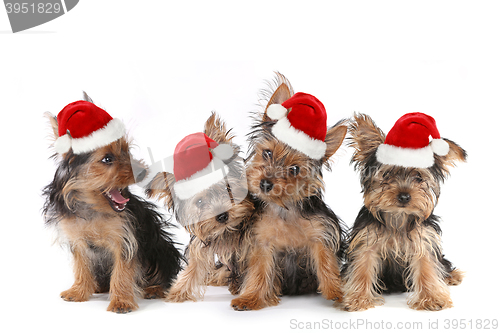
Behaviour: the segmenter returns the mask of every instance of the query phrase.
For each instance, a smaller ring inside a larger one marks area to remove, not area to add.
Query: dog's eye
[[[415,179],[416,182],[418,183],[422,183],[423,182],[423,178],[419,176],[418,175]]]
[[[271,150],[264,150],[262,154],[262,155],[265,160],[269,160],[271,159],[273,154],[272,154]]]
[[[203,201],[201,198],[197,200],[196,203],[195,203],[198,208],[202,207],[203,203]]]
[[[289,169],[290,173],[294,176],[297,176],[298,175],[300,171],[300,167],[295,165],[295,166],[290,167]]]
[[[115,159],[113,155],[109,154],[105,155],[104,158],[100,161],[105,164],[110,165],[113,163]]]

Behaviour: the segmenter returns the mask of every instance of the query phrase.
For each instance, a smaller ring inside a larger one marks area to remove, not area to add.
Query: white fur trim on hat
[[[285,117],[287,113],[287,109],[280,104],[272,104],[267,108],[266,113],[271,119],[277,120],[281,119]]]
[[[303,132],[293,127],[286,116],[275,123],[272,128],[272,132],[276,138],[313,159],[321,159],[325,154],[327,146],[325,142],[320,140],[314,139]]]
[[[190,177],[186,179],[175,182],[174,186],[174,190],[177,197],[182,200],[186,200],[224,179],[224,177],[229,173],[229,168],[225,165],[221,168],[215,169],[219,163],[214,163],[215,157],[204,169],[197,172]]]
[[[424,168],[431,167],[434,163],[434,154],[430,145],[423,148],[416,149],[410,148],[404,148],[385,144],[381,144],[378,148],[376,154],[377,159],[380,163],[405,167]]]
[[[121,120],[114,118],[104,127],[91,133],[89,136],[81,138],[71,138],[71,147],[75,154],[79,154],[86,153],[107,145],[123,137],[126,133],[125,128]]]
[[[440,156],[444,156],[448,154],[449,150],[449,145],[445,140],[441,139],[433,139],[430,144],[433,152],[438,155]]]

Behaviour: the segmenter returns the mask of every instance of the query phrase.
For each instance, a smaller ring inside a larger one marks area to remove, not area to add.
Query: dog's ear
[[[447,172],[449,171],[447,167],[454,167],[456,162],[466,162],[467,156],[467,152],[457,144],[453,141],[445,138],[442,139],[448,143],[449,147],[449,152],[446,154],[448,155],[440,156],[435,155],[435,157],[440,159],[443,163],[444,167],[445,167]]]
[[[171,189],[175,183],[175,178],[173,174],[166,172],[159,172],[153,179],[146,187],[145,191],[147,198],[155,198],[159,200],[164,200],[164,203],[168,210],[174,210],[174,198],[173,200]]]
[[[83,100],[91,103],[96,104],[93,101],[84,90],[83,93]]]
[[[59,137],[58,132],[58,126],[57,117],[53,115],[49,112],[45,112],[44,115],[49,121],[50,125],[52,129],[53,135],[53,140],[55,141]]]
[[[218,143],[230,143],[234,137],[231,133],[231,129],[229,130],[226,129],[226,125],[224,121],[220,119],[216,112],[212,112],[211,116],[206,120],[204,128],[204,133],[209,137]]]
[[[281,104],[287,100],[291,98],[294,93],[291,85],[287,78],[283,75],[277,72],[276,71],[276,75],[275,82],[277,87],[272,94],[266,106],[262,121],[263,120],[264,122],[272,120],[267,116],[267,110],[270,105],[275,104]]]
[[[344,120],[342,120],[328,130],[326,134],[325,141],[327,147],[326,149],[325,156],[321,159],[321,163],[326,165],[328,168],[328,161],[334,154],[339,148],[342,144],[347,132],[347,127]]]
[[[355,114],[353,120],[349,126],[349,132],[350,136],[348,145],[356,150],[355,151],[350,163],[354,163],[358,166],[365,163],[370,156],[373,156],[379,146],[385,142],[385,135],[380,128],[378,128],[372,119],[368,115],[362,114]]]

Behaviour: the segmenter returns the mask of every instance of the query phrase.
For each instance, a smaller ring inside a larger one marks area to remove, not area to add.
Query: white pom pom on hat
[[[286,116],[287,110],[287,109],[280,104],[272,104],[267,108],[266,112],[269,117],[274,120],[278,120],[283,118]]]
[[[55,151],[60,154],[62,154],[70,150],[72,141],[70,135],[66,134],[57,139],[54,144]]]
[[[212,154],[213,152],[214,156],[224,161],[229,159],[234,155],[234,151],[231,145],[227,144],[219,144],[218,146],[213,149],[212,150]]]
[[[441,139],[433,139],[430,144],[431,144],[431,147],[434,153],[440,156],[444,156],[448,154],[449,150],[449,145],[445,140]]]

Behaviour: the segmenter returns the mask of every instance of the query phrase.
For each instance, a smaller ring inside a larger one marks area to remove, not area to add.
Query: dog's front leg
[[[346,311],[362,311],[383,304],[384,300],[377,290],[380,289],[379,278],[382,260],[378,243],[369,243],[374,245],[368,245],[366,239],[366,230],[362,232],[351,242],[348,252],[348,260],[344,275],[344,295],[343,306]]]
[[[183,302],[189,300],[194,301],[203,298],[204,291],[208,280],[210,269],[215,266],[214,257],[206,254],[212,254],[212,252],[205,248],[202,248],[202,243],[190,243],[188,254],[189,252],[188,264],[182,272],[180,273],[172,287],[167,297],[167,301],[174,302]]]
[[[136,282],[137,263],[135,258],[125,258],[124,252],[119,246],[113,250],[114,264],[110,282],[110,293],[111,301],[107,310],[118,313],[127,313],[138,308],[135,298],[136,293],[138,293],[138,289]]]
[[[452,307],[453,305],[450,296],[450,291],[444,279],[445,274],[441,264],[433,251],[428,250],[421,256],[414,256],[410,263],[410,279],[409,284],[413,293],[409,296],[408,305],[412,308],[418,310],[427,310],[436,311]]]
[[[329,300],[335,300],[342,303],[343,296],[341,286],[341,280],[339,266],[339,261],[334,252],[333,249],[328,248],[322,241],[318,240],[313,243],[310,250],[313,262],[319,282],[319,290],[324,297]]]
[[[97,285],[91,270],[91,261],[87,254],[85,247],[86,245],[71,244],[71,250],[73,254],[74,262],[74,270],[75,282],[71,288],[61,293],[61,298],[67,301],[82,302],[87,301],[92,294],[96,291]]]
[[[279,286],[276,280],[276,267],[274,257],[274,248],[269,245],[259,244],[253,248],[249,258],[248,266],[241,291],[240,296],[232,300],[231,305],[234,309],[239,311],[246,310],[255,310],[279,304]]]

